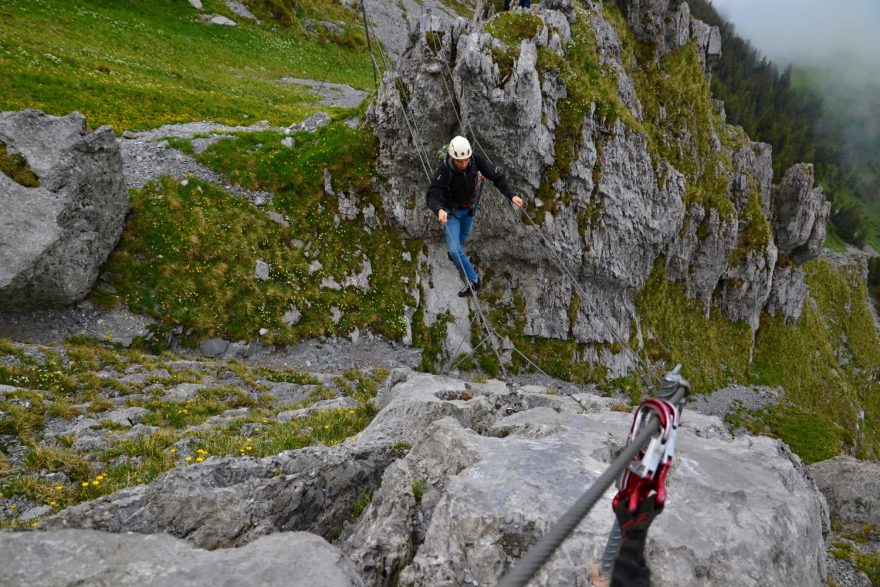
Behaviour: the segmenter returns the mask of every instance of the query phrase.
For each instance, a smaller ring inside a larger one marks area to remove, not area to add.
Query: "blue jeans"
[[[522,7],[527,9],[530,8],[531,0],[519,0],[519,5]],[[504,0],[504,10],[510,10],[511,0]]]
[[[462,245],[465,241],[471,232],[474,218],[470,215],[468,210],[456,210],[449,213],[447,222],[444,233],[448,252],[457,268],[464,273],[468,280],[473,281],[477,281],[478,277],[472,265],[470,260],[463,250]]]

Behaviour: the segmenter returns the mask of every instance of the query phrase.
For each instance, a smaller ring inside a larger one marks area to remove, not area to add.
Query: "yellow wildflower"
[[[204,457],[197,457],[196,460],[197,462],[201,462],[204,461]]]
[[[100,481],[96,480],[95,480],[90,483],[94,486],[96,486],[100,484]]]
[[[185,456],[185,461],[188,462],[192,461],[192,457],[191,456],[187,456],[186,458]]]
[[[83,482],[80,484],[84,487],[88,487],[89,485],[90,484],[86,481],[87,482]]]
[[[60,485],[56,485],[55,488],[56,491],[61,491],[63,488],[64,487]]]

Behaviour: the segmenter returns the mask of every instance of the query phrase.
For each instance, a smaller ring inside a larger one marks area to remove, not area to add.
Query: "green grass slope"
[[[373,86],[369,57],[354,32],[343,44],[305,33],[301,27],[281,27],[269,20],[260,25],[236,16],[237,28],[200,23],[195,9],[183,0],[4,0],[0,10],[0,111],[36,108],[58,116],[77,110],[85,114],[91,127],[109,124],[118,132],[202,119],[234,124],[266,119],[275,124],[292,124],[315,109],[314,97],[309,91],[279,83],[286,76],[341,82],[363,89]],[[349,23],[352,31],[357,31],[355,15],[335,2],[323,2],[327,14]],[[205,13],[231,14],[219,0],[205,2]]]

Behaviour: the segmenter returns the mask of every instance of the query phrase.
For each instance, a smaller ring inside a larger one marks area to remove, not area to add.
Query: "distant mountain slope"
[[[877,127],[873,115],[879,108],[871,106],[871,92],[865,92],[863,99],[855,99],[849,84],[840,85],[836,72],[795,65],[781,70],[759,53],[748,41],[737,35],[735,28],[716,11],[708,0],[688,0],[694,17],[720,27],[724,52],[713,77],[712,88],[714,95],[724,101],[730,123],[741,125],[753,139],[769,143],[774,148],[774,170],[776,175],[797,161],[810,161],[816,165],[817,175],[834,205],[832,220],[836,233],[848,242],[859,246],[868,243],[880,249],[880,202],[877,195],[880,191],[880,133],[864,130]]]

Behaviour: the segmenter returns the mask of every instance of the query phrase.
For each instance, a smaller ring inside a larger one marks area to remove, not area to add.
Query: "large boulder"
[[[832,459],[810,465],[809,470],[820,490],[824,495],[827,501],[832,521],[838,522],[847,530],[861,531],[866,524],[871,524],[880,529],[880,464],[875,462],[861,461],[848,456],[839,456]]]
[[[90,134],[87,129],[85,118],[78,112],[59,118],[33,110],[0,113],[0,139],[9,153],[22,156],[39,181],[39,187],[26,187],[0,172],[0,270],[0,310],[67,305],[80,300],[91,290],[100,268],[118,241],[123,228],[128,207],[128,196],[123,182],[122,161],[116,139],[110,127],[102,127]]]
[[[253,585],[285,587],[356,587],[363,585],[352,565],[337,548],[315,535],[301,532],[283,533],[261,538],[242,548],[211,551],[201,550],[182,540],[168,535],[114,534],[88,530],[60,530],[50,532],[0,533],[0,584],[24,587],[64,587],[78,585],[107,586],[128,585],[160,587],[170,585],[210,586],[221,585]]]
[[[610,400],[579,394],[587,413],[577,413],[579,406],[568,397],[548,396],[531,388],[519,391],[526,410],[501,416],[481,432],[463,426],[460,419],[446,418],[434,422],[407,455],[389,467],[371,503],[342,545],[359,567],[368,585],[385,585],[399,575],[401,585],[492,585],[538,540],[602,473],[624,442],[631,416],[607,410]],[[647,551],[655,585],[822,585],[825,577],[823,531],[828,524],[824,501],[798,460],[780,441],[753,437],[730,438],[719,419],[688,412],[678,440],[679,458],[669,483],[670,501],[650,533]],[[611,488],[538,574],[534,585],[586,585],[586,565],[599,559],[612,523]],[[414,389],[395,388],[389,407],[428,399]],[[467,402],[483,401],[479,395]]]

